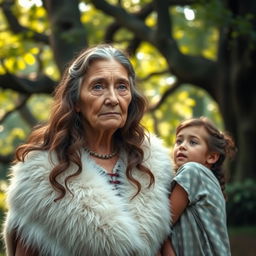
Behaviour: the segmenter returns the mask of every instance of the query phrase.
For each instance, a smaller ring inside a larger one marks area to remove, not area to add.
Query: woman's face
[[[124,126],[127,118],[128,108],[132,98],[131,93],[131,85],[128,78],[128,72],[120,63],[112,59],[110,60],[98,60],[92,63],[87,72],[81,86],[79,102],[76,108],[76,110],[80,112],[84,118],[86,123],[91,131],[114,131]]]

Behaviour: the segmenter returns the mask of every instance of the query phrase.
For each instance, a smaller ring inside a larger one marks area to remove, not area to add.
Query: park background
[[[233,256],[245,255],[249,256],[256,255],[256,173],[255,169],[256,141],[256,0],[157,0],[153,1],[145,0],[80,0],[0,0],[0,210],[0,221],[1,225],[6,208],[4,192],[8,183],[8,172],[16,147],[25,141],[33,126],[48,119],[52,101],[52,93],[60,78],[66,65],[82,48],[105,42],[110,43],[128,52],[136,71],[138,88],[148,98],[149,104],[142,123],[148,130],[157,134],[171,150],[174,138],[175,128],[180,121],[192,117],[207,116],[221,129],[229,131],[236,141],[239,152],[234,160],[226,163],[227,175],[227,204],[228,224]],[[4,255],[2,241],[0,247],[0,255]]]

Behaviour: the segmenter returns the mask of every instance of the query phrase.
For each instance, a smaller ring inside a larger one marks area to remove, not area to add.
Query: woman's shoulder
[[[38,201],[43,200],[46,195],[50,195],[53,190],[50,184],[49,179],[49,174],[52,169],[52,164],[49,158],[50,154],[46,151],[32,151],[25,157],[24,161],[21,161],[15,164],[11,167],[9,179],[9,185],[6,191],[7,197],[7,201],[9,205],[21,208],[29,207],[28,203],[32,201]]]
[[[155,135],[150,133],[151,134],[147,134],[147,136],[146,136],[143,144],[144,152],[145,153],[159,155],[168,156],[169,159],[170,157],[170,151],[164,144],[163,140]]]
[[[11,166],[11,174],[17,175],[26,174],[32,174],[34,169],[43,169],[47,170],[51,168],[56,160],[55,154],[49,152],[49,151],[35,150],[37,151],[32,151],[30,152],[25,156],[24,161],[21,161],[17,162]]]
[[[173,168],[171,160],[170,151],[164,144],[162,139],[153,134],[149,134],[148,139],[145,139],[143,147],[144,151],[144,164],[148,166],[155,176],[160,176],[168,178],[172,176],[173,172]]]

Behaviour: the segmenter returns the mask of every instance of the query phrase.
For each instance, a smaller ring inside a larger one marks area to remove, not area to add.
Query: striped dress
[[[172,242],[177,256],[227,256],[231,255],[230,250],[229,240],[226,223],[226,210],[225,201],[218,181],[211,170],[200,164],[194,162],[190,162],[183,165],[178,171],[172,182],[172,189],[176,182],[188,193],[189,205],[182,214],[180,218],[173,228],[173,232],[171,236]]]

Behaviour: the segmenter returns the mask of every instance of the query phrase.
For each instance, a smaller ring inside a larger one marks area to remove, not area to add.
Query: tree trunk
[[[223,115],[226,128],[234,136],[237,145],[239,145],[238,151],[231,175],[233,180],[242,180],[246,178],[252,178],[256,179],[255,165],[254,161],[256,145],[256,69],[256,57],[255,38],[256,24],[254,15],[252,23],[249,19],[247,23],[252,25],[251,29],[247,31],[240,30],[236,27],[223,28],[220,42],[219,74],[216,86],[218,87],[216,98],[217,97],[220,108]],[[247,18],[249,13],[256,14],[256,5],[255,1],[230,1],[228,8],[231,10],[235,18],[240,17]],[[234,34],[238,35],[234,37]]]
[[[50,40],[51,47],[54,54],[54,58],[61,73],[62,73],[65,66],[81,49],[87,46],[87,33],[80,20],[80,12],[78,8],[78,0],[45,0],[45,6],[48,13],[51,31]]]

